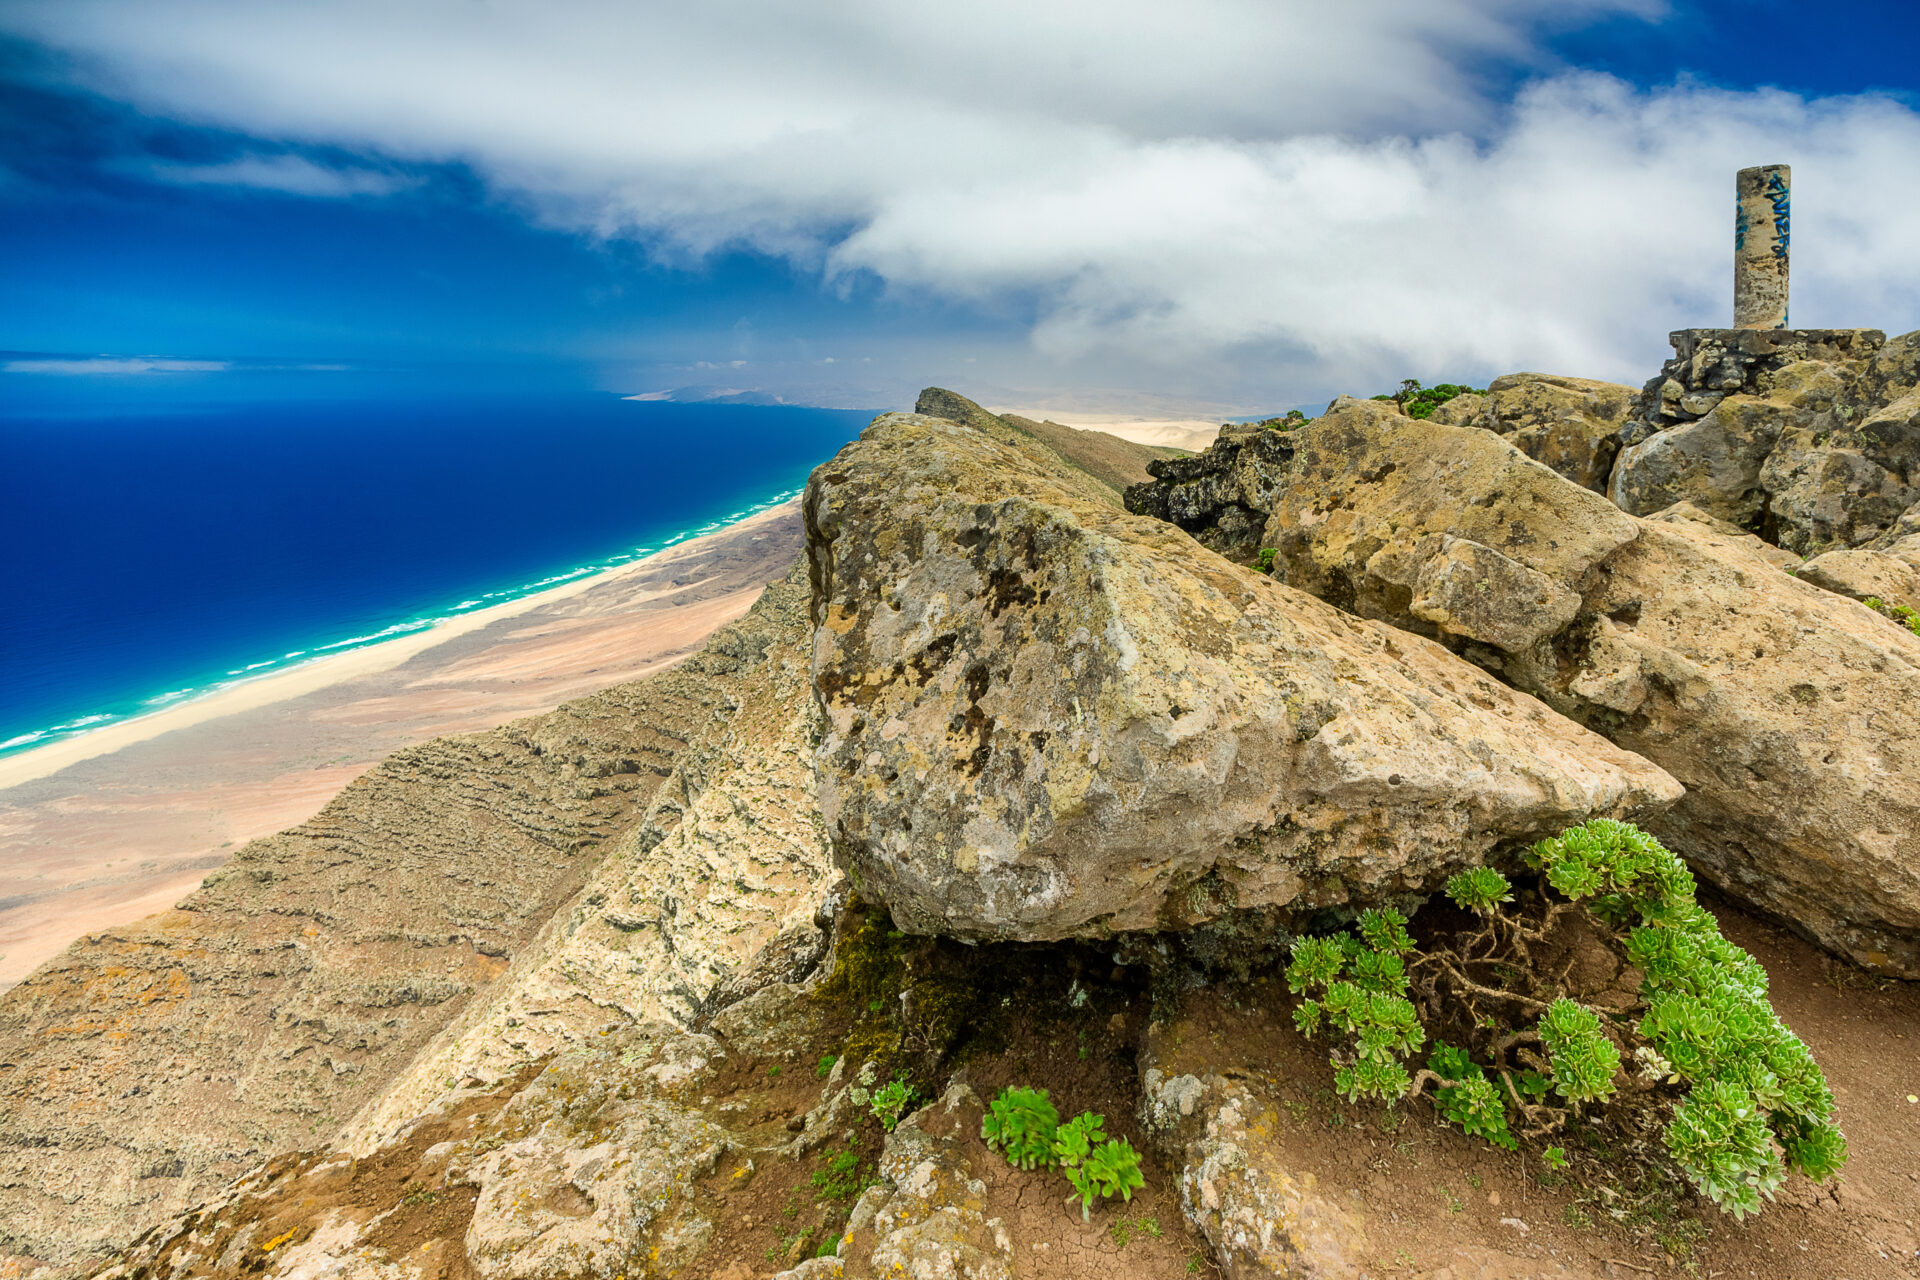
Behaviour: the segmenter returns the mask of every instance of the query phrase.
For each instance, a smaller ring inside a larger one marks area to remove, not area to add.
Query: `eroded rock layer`
[[[120,1243],[141,1226],[207,1195],[269,1154],[326,1140],[503,974],[605,858],[640,819],[694,735],[733,706],[738,675],[765,656],[766,609],[718,633],[705,651],[673,670],[489,732],[434,740],[395,755],[347,788],[308,824],[249,845],[178,909],[83,941],[0,998],[0,1250],[60,1262]]]

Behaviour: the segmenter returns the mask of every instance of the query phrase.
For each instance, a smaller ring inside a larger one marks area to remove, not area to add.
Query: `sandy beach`
[[[991,408],[991,412],[1022,417],[1038,421],[1049,421],[1079,429],[1101,431],[1140,444],[1199,452],[1208,447],[1217,436],[1221,425],[1219,421],[1190,417],[1168,417],[1134,416],[1112,413],[1063,411],[1054,409],[1007,406]]]
[[[438,624],[430,629],[235,685],[164,710],[0,760],[0,990],[4,990],[77,937],[172,906],[242,843],[306,820],[351,779],[394,750],[435,735],[483,729],[663,668],[697,650],[710,632],[744,613],[767,581],[782,575],[803,545],[798,503],[793,501],[641,560]]]

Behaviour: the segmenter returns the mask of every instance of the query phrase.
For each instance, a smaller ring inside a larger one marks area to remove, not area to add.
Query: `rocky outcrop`
[[[494,988],[611,851],[635,849],[631,833],[670,776],[675,797],[702,790],[678,764],[689,737],[737,705],[737,686],[765,655],[776,597],[676,669],[487,733],[438,739],[398,753],[343,791],[310,823],[248,846],[177,910],[81,942],[0,999],[0,1250],[61,1262],[123,1242],[142,1226],[203,1198],[272,1153],[323,1141],[386,1088],[444,1028],[496,1006],[475,996]],[[501,1018],[526,1049],[504,1073],[605,1026],[610,1012],[569,988],[549,1005],[531,997]],[[807,824],[804,744],[789,742],[771,750],[792,767],[766,794],[768,816],[711,815],[720,832]],[[688,942],[695,988],[785,917],[751,913]],[[797,635],[804,626],[797,586],[786,595],[792,719],[806,713]],[[414,1111],[485,1056],[477,1036],[466,1051],[428,1054],[449,1068],[413,1093]],[[685,850],[662,797],[659,848]],[[683,899],[696,914],[704,889]],[[663,986],[679,980],[656,965]],[[782,867],[764,873],[784,887]]]
[[[655,794],[643,819],[621,840],[494,986],[418,1056],[344,1136],[349,1146],[365,1151],[398,1121],[427,1107],[451,1078],[498,1083],[541,1057],[592,1041],[610,1027],[658,1019],[690,1030],[701,1025],[722,995],[735,1001],[752,993],[752,974],[764,982],[805,977],[819,959],[827,939],[816,919],[830,876],[810,767],[813,731],[808,684],[808,625],[804,565],[768,588],[747,618],[715,637],[708,650],[738,663],[718,689],[722,695]]]
[[[1630,514],[1649,515],[1681,499],[1803,555],[1869,542],[1891,527],[1920,496],[1920,333],[1887,340],[1875,330],[1684,330],[1671,335],[1676,354],[1644,389],[1621,436],[1623,446],[1607,492]]]
[[[1801,580],[1856,600],[1880,599],[1889,604],[1920,610],[1920,535],[1895,544],[1887,551],[1862,549],[1830,551],[1810,560],[1797,572]]]
[[[1688,788],[1685,799],[1647,825],[1718,884],[1793,923],[1825,946],[1886,972],[1920,977],[1920,772],[1912,726],[1920,722],[1920,641],[1859,605],[1784,574],[1751,538],[1726,536],[1695,520],[1636,520],[1485,433],[1415,421],[1373,402],[1344,401],[1302,433],[1265,537],[1277,550],[1276,575],[1359,613],[1434,636],[1629,750],[1662,765]]]
[[[1521,452],[1582,487],[1604,493],[1619,449],[1619,437],[1635,395],[1633,388],[1599,381],[1535,373],[1520,373],[1499,377],[1489,384],[1484,409],[1475,418],[1459,417],[1459,425],[1480,425],[1503,436]],[[1437,413],[1432,420],[1449,423],[1454,420]]]
[[[1216,1263],[1230,1280],[1327,1280],[1356,1274],[1367,1252],[1364,1224],[1358,1214],[1317,1192],[1311,1179],[1291,1171],[1273,1139],[1282,1127],[1277,1105],[1256,1084],[1265,1064],[1252,1060],[1242,1042],[1211,1034],[1175,1007],[1151,1024],[1139,1055],[1142,1127],[1178,1174],[1183,1212],[1213,1247]]]
[[[1191,534],[1204,545],[1239,564],[1251,563],[1258,553],[1262,528],[1277,492],[1277,480],[1292,452],[1287,431],[1262,425],[1224,426],[1215,441],[1201,454],[1151,462],[1145,467],[1153,479],[1128,487],[1124,501],[1129,512],[1167,521]]]
[[[934,1103],[905,1119],[887,1139],[879,1167],[880,1182],[864,1193],[850,1217],[835,1257],[817,1259],[783,1275],[788,1280],[908,1276],[958,1280],[1011,1280],[1015,1273],[1013,1241],[1003,1221],[986,1216],[987,1188],[975,1168],[983,1106],[968,1086],[956,1082]]]
[[[1070,427],[1049,421],[1036,421],[1016,415],[994,415],[974,402],[943,388],[927,388],[917,397],[916,413],[971,425],[1030,454],[1062,462],[1092,477],[1117,497],[1129,487],[1146,481],[1155,462],[1182,455],[1180,450],[1139,444],[1104,432]]]
[[[985,939],[1055,939],[1187,926],[1236,911],[1276,909],[1283,917],[1425,889],[1449,871],[1595,814],[1650,813],[1679,795],[1668,775],[1491,680],[1434,644],[1346,614],[1214,555],[1166,524],[1117,512],[1077,472],[945,419],[887,414],[814,474],[804,499],[814,586],[813,687],[826,723],[819,759],[821,809],[837,859],[906,931]]]
[[[561,1280],[581,1276],[685,1275],[715,1233],[711,1207],[697,1194],[698,1180],[713,1176],[723,1159],[770,1151],[785,1135],[780,1125],[754,1124],[756,1109],[715,1104],[731,1057],[721,1041],[664,1023],[642,1023],[568,1052],[488,1091],[463,1080],[361,1159],[326,1151],[269,1162],[209,1202],[150,1231],[96,1274],[99,1280],[263,1276],[294,1280],[323,1276],[346,1280]]]

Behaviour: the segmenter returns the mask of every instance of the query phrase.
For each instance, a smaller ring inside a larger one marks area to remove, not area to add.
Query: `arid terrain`
[[[1700,330],[1673,334],[1676,357],[1641,389],[1528,373],[1428,401],[1338,398],[1323,412],[1227,429],[1197,455],[986,409],[935,387],[817,468],[802,499],[719,564],[657,565],[623,597],[507,620],[304,709],[254,788],[334,757],[285,758],[295,733],[403,721],[441,734],[392,751],[294,828],[246,842],[175,908],[81,938],[0,996],[0,1276],[117,1280],[536,1280],[1165,1277],[1570,1280],[1669,1275],[1898,1280],[1920,1270],[1920,762],[1920,333]],[[664,615],[725,623],[678,662],[646,618]],[[471,705],[546,707],[565,690],[594,690],[499,727],[458,732]],[[90,791],[54,776],[47,814]]]
[[[166,712],[140,729],[149,735],[50,773],[0,787],[0,989],[10,986],[77,937],[169,908],[246,842],[303,822],[352,779],[395,750],[436,736],[488,728],[662,668],[694,652],[716,628],[743,615],[767,581],[782,576],[802,543],[796,503],[676,547],[580,590],[537,597],[523,610],[415,651],[397,666],[383,665],[377,652],[352,655],[343,672],[294,672],[296,691],[282,696],[271,680],[247,690],[243,709],[169,729]],[[33,770],[32,755],[8,759],[0,784]]]

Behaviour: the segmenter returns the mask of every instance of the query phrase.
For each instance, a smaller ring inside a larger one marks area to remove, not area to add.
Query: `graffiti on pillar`
[[[1774,256],[1781,259],[1787,259],[1789,242],[1789,187],[1783,175],[1778,170],[1769,176],[1764,192],[1772,207],[1775,236]]]

